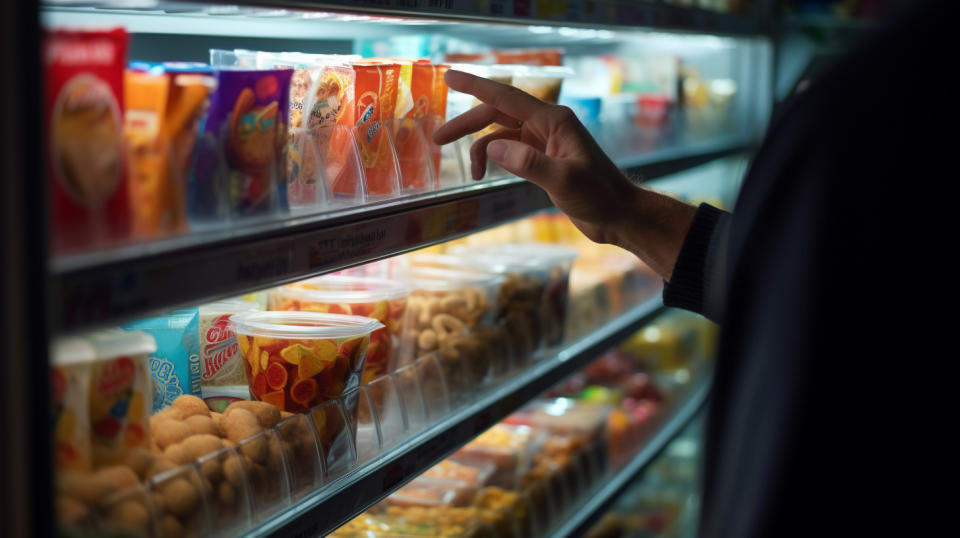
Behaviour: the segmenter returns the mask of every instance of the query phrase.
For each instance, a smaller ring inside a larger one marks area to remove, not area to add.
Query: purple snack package
[[[221,182],[212,177],[218,189],[225,189],[227,207],[231,216],[242,216],[262,215],[287,208],[285,167],[286,123],[289,113],[289,88],[293,70],[216,70],[217,88],[212,97],[204,128],[204,138],[217,140],[217,149],[200,162],[220,161],[224,166],[205,166],[206,173],[224,177]]]

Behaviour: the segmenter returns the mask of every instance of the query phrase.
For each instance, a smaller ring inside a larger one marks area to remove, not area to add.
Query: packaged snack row
[[[449,457],[396,491],[368,511],[337,530],[333,535],[342,538],[358,536],[482,536],[504,537],[545,536],[580,501],[607,476],[610,469],[606,429],[607,416],[611,408],[606,404],[584,403],[562,398],[536,401],[483,433]]]
[[[45,145],[50,191],[54,251],[63,252],[133,240],[151,239],[198,229],[227,227],[229,221],[273,217],[294,212],[318,212],[464,184],[463,152],[456,144],[440,147],[431,138],[447,116],[447,89],[443,75],[450,66],[419,60],[236,50],[211,50],[211,64],[133,62],[127,65],[127,34],[122,28],[107,31],[51,30],[45,35],[45,122],[49,136]]]

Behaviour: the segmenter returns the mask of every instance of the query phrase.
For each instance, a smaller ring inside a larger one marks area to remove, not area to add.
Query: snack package
[[[95,467],[123,461],[130,449],[138,447],[149,447],[150,442],[148,421],[152,404],[152,390],[148,356],[156,351],[156,343],[152,337],[140,331],[124,331],[120,329],[111,329],[91,333],[86,337],[96,352],[96,360],[90,366],[89,412],[92,435],[92,460]]]
[[[556,104],[558,103],[564,79],[574,75],[573,69],[565,67],[537,66],[515,66],[512,80],[512,85],[547,103]]]
[[[283,411],[304,412],[319,404],[338,398],[346,391],[358,386],[371,333],[384,326],[375,320],[363,317],[309,312],[274,311],[237,314],[230,317],[230,329],[236,333],[251,394],[255,399],[273,404]],[[353,408],[347,410],[352,419],[356,417],[356,400],[353,398]]]
[[[123,154],[123,70],[127,48],[127,34],[122,28],[106,31],[54,30],[46,34],[43,47],[43,59],[45,66],[45,89],[44,122],[47,135],[46,154],[52,224],[52,241],[55,252],[126,238],[130,227],[130,212]]]
[[[178,64],[164,64],[153,66],[146,72],[137,69],[145,66],[134,64],[134,69],[126,71],[124,81],[125,107],[125,127],[134,237],[148,238],[185,230],[187,226],[187,175],[190,157],[195,143],[198,124],[206,108],[208,96],[215,82],[208,69]]]
[[[53,450],[55,463],[57,470],[87,471],[91,469],[91,457],[89,408],[90,366],[95,358],[95,351],[89,343],[79,338],[62,338],[55,340],[51,348],[51,407],[54,445]]]
[[[365,171],[366,193],[370,195],[383,195],[397,193],[400,189],[400,174],[394,151],[384,126],[385,122],[394,119],[400,72],[400,67],[397,63],[377,62],[357,62],[352,65],[356,73],[355,99],[356,109],[356,135],[359,146],[361,162]],[[342,192],[343,186],[334,183],[331,188],[335,192]]]
[[[397,64],[399,68],[398,86],[397,97],[393,118],[404,118],[413,110],[415,102],[412,92],[413,61],[400,59],[391,59],[390,61]]]
[[[353,137],[348,131],[355,123],[354,89],[355,73],[348,62],[360,57],[291,53],[271,53],[257,52],[257,64],[259,68],[294,68],[290,89],[290,107],[287,161],[288,200],[291,207],[315,207],[326,199],[326,186],[338,182],[356,186],[352,193],[356,193],[358,167],[356,163]],[[346,176],[353,173],[352,179]]]
[[[548,66],[560,66],[563,62],[563,50],[554,48],[552,49],[512,49],[494,50],[492,53],[496,64],[512,64],[525,65]]]
[[[232,314],[258,311],[258,305],[242,300],[226,300],[202,305],[198,309],[199,352],[201,372],[202,396],[211,408],[220,409],[239,399],[248,399],[247,380],[243,368],[236,335],[232,330],[229,320]]]
[[[153,398],[152,413],[170,405],[178,397],[184,394],[201,396],[201,364],[199,352],[197,309],[174,312],[167,316],[143,319],[123,325],[125,329],[142,331],[152,336],[157,343],[157,350],[150,355],[149,361],[153,387]]]
[[[411,82],[410,86],[412,105],[404,116],[399,116],[393,130],[393,134],[401,169],[401,174],[404,190],[426,187],[431,177],[436,178],[440,172],[441,156],[440,148],[431,142],[433,133],[443,122],[446,110],[446,99],[447,87],[442,78],[449,66],[434,65],[426,61],[417,61],[411,65]],[[432,176],[425,167],[432,165],[433,169]]]
[[[197,159],[201,161],[195,166],[195,174],[207,173],[211,170],[223,179],[216,180],[227,195],[226,204],[232,217],[264,215],[287,208],[285,173],[286,123],[289,113],[289,86],[293,71],[289,69],[265,70],[221,69],[215,70],[217,89],[213,94],[203,133],[204,140],[199,144]]]

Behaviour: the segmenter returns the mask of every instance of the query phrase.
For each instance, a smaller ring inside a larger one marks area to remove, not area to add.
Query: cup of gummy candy
[[[304,412],[320,404],[337,398],[359,385],[371,333],[385,326],[375,319],[358,316],[294,311],[269,311],[234,314],[229,320],[236,335],[251,394],[254,399],[271,403],[283,411]]]

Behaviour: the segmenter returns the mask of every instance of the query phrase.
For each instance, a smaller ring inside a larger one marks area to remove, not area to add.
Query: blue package
[[[599,125],[602,102],[601,98],[597,97],[577,97],[564,95],[559,104],[567,106],[572,109],[575,114],[583,124],[589,127],[595,127]]]
[[[197,309],[175,311],[167,316],[142,319],[123,325],[125,329],[143,331],[153,336],[157,344],[157,351],[149,357],[151,376],[153,380],[153,413],[169,405],[179,396],[185,394],[201,396],[201,368],[199,352],[199,318]]]

